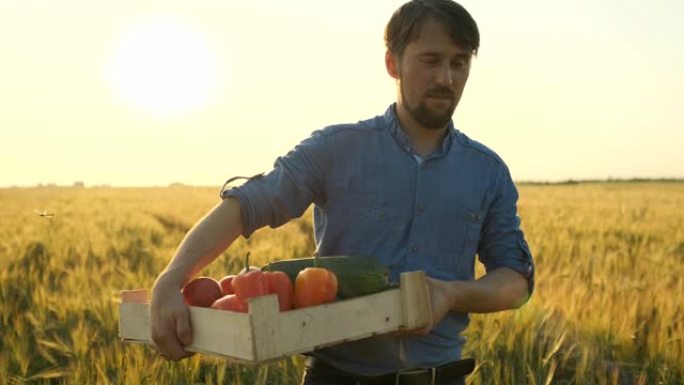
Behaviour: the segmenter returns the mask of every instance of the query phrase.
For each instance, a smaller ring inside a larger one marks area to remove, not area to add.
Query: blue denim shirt
[[[276,227],[302,214],[313,202],[315,239],[318,255],[376,256],[389,267],[392,281],[398,281],[400,272],[422,270],[432,277],[444,280],[473,280],[476,253],[488,271],[500,267],[507,267],[518,271],[528,279],[531,294],[533,287],[533,260],[521,230],[516,207],[517,191],[505,164],[494,152],[455,129],[451,122],[440,149],[422,160],[412,150],[408,137],[400,126],[392,104],[384,114],[358,123],[330,126],[315,132],[286,155],[277,159],[273,171],[222,193],[222,197],[239,198],[245,238],[262,226]],[[451,312],[427,336],[379,336],[321,349],[312,354],[341,369],[364,375],[379,375],[403,369],[435,366],[459,359],[465,339],[459,334],[467,327],[469,320],[467,313]]]

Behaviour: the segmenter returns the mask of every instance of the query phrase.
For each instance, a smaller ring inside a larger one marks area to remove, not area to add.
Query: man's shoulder
[[[498,165],[505,167],[505,163],[501,157],[493,150],[484,144],[469,137],[461,131],[455,130],[455,134],[457,143],[465,150],[482,157],[490,160]]]
[[[355,123],[341,123],[327,126],[315,132],[315,135],[319,135],[323,137],[334,139],[342,139],[346,137],[355,137],[361,135],[371,135],[376,134],[384,128],[382,116],[377,116],[369,119],[359,121]]]

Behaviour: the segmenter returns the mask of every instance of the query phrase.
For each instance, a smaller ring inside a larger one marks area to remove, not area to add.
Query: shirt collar
[[[396,103],[389,106],[384,115],[387,127],[390,133],[400,147],[410,154],[413,154],[412,147],[408,136],[399,123],[396,113]],[[447,133],[445,137],[442,141],[441,148],[438,152],[434,153],[427,158],[435,158],[443,156],[447,154],[451,148],[452,143],[456,135],[456,131],[453,124],[453,121],[450,121],[447,127]]]

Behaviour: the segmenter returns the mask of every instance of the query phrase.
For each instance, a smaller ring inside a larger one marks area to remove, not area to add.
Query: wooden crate
[[[424,327],[431,323],[431,307],[429,293],[424,271],[402,273],[399,288],[333,303],[283,312],[279,311],[276,294],[259,297],[249,300],[249,313],[243,313],[195,307],[189,307],[193,336],[193,344],[187,347],[188,351],[222,357],[242,363],[257,364],[343,342],[356,340],[379,334]],[[126,342],[153,344],[151,338],[148,294],[147,290],[121,291],[119,335]]]

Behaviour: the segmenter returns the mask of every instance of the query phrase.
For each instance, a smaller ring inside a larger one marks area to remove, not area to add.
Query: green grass
[[[593,183],[564,185],[521,185],[520,213],[524,229],[537,262],[537,286],[533,297],[521,310],[487,315],[473,315],[465,353],[478,359],[477,371],[468,379],[471,384],[684,384],[684,279],[684,183],[632,183],[610,184]],[[181,187],[149,189],[95,189],[57,188],[0,190],[0,378],[3,384],[298,384],[303,361],[297,356],[259,367],[242,366],[198,355],[176,364],[164,361],[149,347],[124,344],[118,340],[118,291],[124,289],[149,288],[158,272],[165,266],[187,229],[217,202],[217,189]],[[217,277],[240,270],[240,257],[250,250],[253,264],[262,264],[272,260],[308,256],[313,252],[310,214],[279,229],[262,229],[248,240],[241,239],[202,273]],[[53,217],[37,215],[46,209]]]

